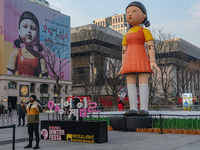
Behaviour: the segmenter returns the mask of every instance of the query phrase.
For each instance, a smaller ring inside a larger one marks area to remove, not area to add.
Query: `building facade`
[[[121,15],[114,14],[116,15],[100,19],[94,20],[93,23],[100,26],[107,27],[108,27],[124,35],[127,31],[128,29],[126,19],[125,14],[119,14]]]
[[[0,100],[8,103],[12,103],[14,109],[17,102],[23,101],[27,103],[29,95],[35,94],[38,99],[46,103],[50,100],[54,100],[55,102],[59,102],[59,96],[55,89],[56,85],[56,79],[59,79],[59,84],[61,88],[60,97],[64,99],[68,96],[70,96],[71,82],[71,65],[70,34],[70,17],[50,8],[46,4],[45,6],[31,1],[23,0],[1,0],[0,3],[0,64]]]
[[[106,82],[104,77],[108,77],[113,78],[118,72],[121,66],[121,44],[123,35],[107,27],[103,27],[93,24],[90,25],[87,25],[74,28],[71,29],[71,48],[72,80],[73,84],[72,91],[72,95],[80,96],[83,95],[91,96],[92,95],[108,95],[108,93],[112,93],[110,87],[107,89],[109,92],[106,91],[105,82]],[[111,62],[116,67],[110,67]],[[110,72],[106,72],[107,69]]]
[[[0,85],[1,89],[0,94],[1,95],[0,100],[2,101],[6,101],[6,105],[7,104],[11,103],[14,109],[17,102],[20,103],[21,101],[26,102],[29,100],[29,96],[33,94],[36,95],[37,99],[41,101],[43,104],[47,104],[49,100],[53,100],[55,103],[59,103],[58,98],[58,94],[56,93],[55,86],[55,80],[53,79],[47,79],[30,77],[22,76],[16,76],[1,74],[0,77]],[[61,87],[60,93],[60,97],[64,100],[68,99],[66,98],[70,96],[71,96],[71,81],[62,80],[58,83]]]

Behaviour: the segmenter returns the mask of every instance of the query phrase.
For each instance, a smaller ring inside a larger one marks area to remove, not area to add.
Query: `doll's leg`
[[[127,82],[128,94],[130,107],[130,111],[129,109],[125,114],[128,115],[137,115],[137,109],[138,111],[137,106],[137,96],[136,81],[136,75],[134,74],[129,74],[125,77],[127,77]]]
[[[149,114],[148,111],[149,95],[148,80],[148,73],[140,73],[139,76],[139,86],[140,102],[140,111],[137,113],[140,115],[147,115]]]

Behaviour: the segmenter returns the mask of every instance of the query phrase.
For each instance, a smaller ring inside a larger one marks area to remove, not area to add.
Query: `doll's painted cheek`
[[[134,13],[133,17],[135,18],[139,18],[141,16],[137,13]]]

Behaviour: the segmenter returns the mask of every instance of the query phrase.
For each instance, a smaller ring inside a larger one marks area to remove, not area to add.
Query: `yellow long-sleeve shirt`
[[[27,123],[39,123],[39,113],[43,112],[43,110],[41,106],[39,104],[37,107],[37,102],[35,101],[32,105],[31,104],[32,103],[27,103],[29,104],[25,107],[26,106],[22,107],[22,110],[27,113]],[[30,105],[32,106],[30,108]]]

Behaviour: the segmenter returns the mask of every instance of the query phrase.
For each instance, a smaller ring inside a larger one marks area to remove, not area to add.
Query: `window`
[[[121,27],[123,27],[123,24],[121,24]]]
[[[117,17],[116,19],[116,24],[117,22]]]
[[[76,83],[80,83],[78,84],[85,83],[89,83],[89,69],[91,68],[87,67],[78,67],[80,68],[75,68],[73,69],[74,73],[74,78],[73,82]]]
[[[54,85],[53,89],[53,93],[55,94],[59,94],[58,93],[56,89],[56,85]],[[60,88],[60,93],[62,89],[61,90],[62,86],[60,85],[59,84]]]
[[[35,84],[33,83],[31,83],[30,88],[30,93],[34,93],[35,91]]]
[[[41,84],[40,87],[40,93],[48,93],[48,85],[46,84]]]
[[[68,94],[68,86],[65,86],[65,94]]]
[[[115,19],[113,19],[113,25],[115,23]]]
[[[8,89],[16,89],[16,82],[10,81],[8,84]]]
[[[120,18],[118,18],[118,24],[120,22]]]
[[[58,97],[53,97],[54,104],[55,103],[60,103],[61,101],[61,97],[59,101]]]
[[[121,16],[121,22],[123,22],[123,18]]]
[[[43,105],[46,104],[48,104],[49,98],[50,97],[40,97],[40,103],[41,101]]]

